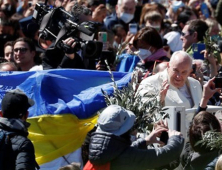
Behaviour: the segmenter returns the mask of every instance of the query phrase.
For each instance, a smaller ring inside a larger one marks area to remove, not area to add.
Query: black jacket
[[[75,52],[75,56],[73,60],[68,58],[62,50],[57,48],[53,48],[55,49],[50,49],[46,50],[44,54],[43,55],[42,63],[43,67],[44,70],[60,68],[69,68],[80,69],[84,69],[85,67],[83,62],[80,56],[76,53]]]
[[[216,163],[218,159],[219,153],[219,151],[218,150],[206,151],[205,153],[201,153],[195,152],[193,151],[189,142],[187,142],[183,151],[181,155],[181,165],[182,165],[184,170],[214,170],[215,168]]]
[[[5,154],[5,159],[1,162],[4,162],[4,166],[5,168],[1,170],[35,170],[37,166],[39,169],[38,165],[35,160],[35,154],[34,147],[31,141],[27,138],[28,134],[28,133],[27,129],[30,124],[20,119],[14,119],[0,118],[0,129],[1,129],[8,132],[13,132],[13,134],[11,138],[10,139],[11,143]]]

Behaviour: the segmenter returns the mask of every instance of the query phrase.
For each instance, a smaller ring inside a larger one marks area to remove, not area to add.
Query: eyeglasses
[[[13,51],[17,53],[19,51],[22,53],[24,53],[29,49],[25,48],[15,48]]]

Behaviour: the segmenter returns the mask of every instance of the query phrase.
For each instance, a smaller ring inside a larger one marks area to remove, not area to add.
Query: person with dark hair
[[[44,70],[60,68],[69,68],[84,69],[85,67],[85,66],[82,59],[74,49],[77,43],[75,42],[74,38],[70,37],[68,39],[62,40],[63,44],[69,47],[70,51],[66,53],[65,54],[65,50],[60,48],[56,47],[54,43],[51,46],[51,48],[47,49],[42,56],[42,65]]]
[[[124,29],[123,25],[119,24],[115,24],[117,25],[114,25],[112,31],[114,33],[114,37],[113,46],[112,44],[113,48],[115,48],[117,50],[120,44],[121,44],[125,41],[127,34],[126,30]]]
[[[161,29],[161,24],[163,21],[162,15],[157,11],[149,11],[151,12],[147,12],[145,16],[144,15],[145,26],[153,27],[154,28],[160,33]]]
[[[190,146],[188,142],[185,149],[185,151],[182,155],[182,166],[183,164],[185,170],[192,169],[209,169],[213,170],[215,169],[215,165],[219,155],[219,151],[217,149],[213,149],[213,151],[208,145],[207,147],[208,143],[200,144],[197,143],[203,139],[203,135],[208,131],[221,132],[221,128],[220,124],[218,120],[214,115],[210,113],[205,111],[200,111],[194,118],[189,129],[189,138]]]
[[[0,21],[0,57],[4,57],[4,44],[8,41],[13,41],[15,40],[13,36],[14,30],[14,29],[10,21],[6,19],[1,18]]]
[[[89,148],[89,160],[85,166],[83,170],[88,170],[88,166],[97,167],[104,170],[106,169],[115,170],[135,170],[154,169],[166,165],[172,161],[178,159],[183,147],[183,142],[184,140],[180,133],[174,130],[170,130],[165,127],[161,126],[157,126],[145,139],[141,138],[131,143],[131,130],[134,124],[136,117],[134,113],[120,106],[116,105],[111,105],[106,108],[103,111],[99,116],[97,124],[98,124],[97,128],[95,132],[91,134],[91,138]],[[169,139],[167,144],[162,147],[157,148],[153,149],[147,149],[147,145],[155,143],[164,144],[156,139],[157,135],[163,132],[163,131],[167,131],[169,135]]]
[[[13,44],[14,60],[16,64],[17,64],[20,71],[28,71],[32,69],[33,70],[42,70],[42,66],[38,66],[41,68],[36,69],[38,68],[34,69],[34,68],[36,65],[35,60],[36,52],[36,48],[34,43],[31,39],[23,37],[21,38],[19,38],[14,41]]]
[[[91,11],[94,11],[99,5],[103,4],[105,8],[106,1],[105,3],[105,0],[87,0],[87,7],[91,9]]]
[[[15,13],[16,13],[16,2],[13,0],[3,0],[1,4],[0,10],[4,11],[4,13],[8,19],[9,18]]]
[[[197,19],[197,17],[193,10],[191,8],[185,7],[187,8],[183,8],[185,9],[178,15],[176,23],[178,26],[180,30],[181,31],[188,21],[192,20]]]
[[[187,52],[192,57],[193,57],[194,51],[193,44],[198,44],[203,43],[204,38],[206,35],[206,33],[209,28],[206,22],[202,20],[198,19],[194,20],[188,21],[182,31],[181,35],[181,39],[183,42],[183,50]],[[217,69],[216,60],[219,64],[221,62],[221,58],[219,53],[218,52],[208,53],[207,49],[203,51],[204,59],[205,61],[206,59],[209,63],[209,66],[206,66],[207,70],[204,71],[208,73],[206,76],[213,77],[217,75],[218,74]],[[217,58],[215,59],[214,55]]]
[[[191,20],[187,22],[182,31],[181,39],[183,42],[183,50],[187,52],[192,56],[193,55],[192,48],[192,44],[197,43],[201,41],[203,41],[203,39],[205,36],[207,29],[208,31],[208,26],[205,21],[203,21],[199,19],[194,19],[196,20]]]
[[[161,19],[165,18],[166,9],[163,7],[158,3],[148,3],[144,4],[141,12],[140,19],[139,23],[141,27],[142,26],[145,25],[146,21],[145,20],[147,13],[151,12],[155,12],[154,11],[159,13],[163,16],[162,17]]]
[[[197,18],[195,14],[191,9],[186,7],[187,8],[184,8],[182,12],[179,13],[177,19],[176,23],[171,25],[172,27],[172,31],[169,32],[162,37],[167,40],[167,43],[170,47],[170,49],[172,53],[177,51],[182,50],[181,32],[188,20],[198,19]]]
[[[4,48],[4,59],[8,61],[9,62],[14,61],[13,56],[13,41],[9,41],[5,43]]]
[[[194,20],[192,20],[187,22],[182,31],[181,35],[181,39],[183,42],[183,50],[190,54],[191,57],[193,57],[194,51],[193,44],[198,44],[203,43],[204,38],[206,35],[206,33],[209,28],[206,22],[202,20],[198,19]],[[216,61],[213,55],[216,56],[217,62],[220,63],[221,61],[220,55],[218,52],[210,53],[206,50],[203,51],[204,60],[206,60],[209,62],[209,66],[206,66],[207,70],[204,71],[208,73],[206,76],[213,77],[217,75],[218,74],[217,70]]]
[[[140,30],[137,33],[134,38],[133,43],[134,47],[138,50],[138,55],[141,60],[142,61],[137,64],[137,67],[143,68],[145,73],[148,75],[146,77],[152,72],[154,65],[160,63],[164,61],[169,61],[169,59],[167,56],[166,58],[167,54],[164,50],[163,47],[163,43],[161,37],[155,28],[151,27],[145,27]]]
[[[26,120],[28,116],[29,112],[28,111],[29,107],[34,106],[34,101],[26,96],[24,92],[18,89],[17,89],[6,92],[1,102],[1,109],[0,114],[1,116],[0,121],[0,125],[1,133],[8,134],[7,139],[7,147],[4,148],[4,154],[1,149],[1,160],[1,170],[22,170],[20,169],[29,170],[34,170],[39,167],[35,160],[35,154],[34,147],[31,141],[27,138],[28,134],[28,128],[30,125]]]

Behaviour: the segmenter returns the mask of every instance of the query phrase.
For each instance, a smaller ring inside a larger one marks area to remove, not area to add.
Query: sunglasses
[[[181,36],[183,37],[191,34],[187,33],[181,32]]]
[[[25,48],[15,48],[13,51],[17,53],[19,51],[22,53],[24,53],[29,49]]]
[[[186,36],[191,35],[196,31],[188,31],[188,33],[181,32],[181,36],[183,37]]]

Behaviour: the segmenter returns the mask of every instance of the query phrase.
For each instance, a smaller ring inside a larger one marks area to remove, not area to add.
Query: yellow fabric
[[[70,153],[81,147],[82,142],[83,143],[87,133],[92,129],[97,122],[98,115],[91,118],[80,120],[75,115],[69,114],[65,114],[61,115],[45,115],[36,117],[28,118],[28,122],[32,124],[29,128],[29,139],[33,142],[35,149],[36,160],[39,165],[49,162],[55,159]]]

